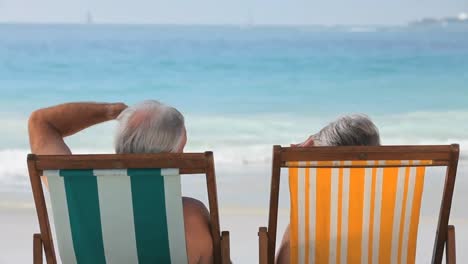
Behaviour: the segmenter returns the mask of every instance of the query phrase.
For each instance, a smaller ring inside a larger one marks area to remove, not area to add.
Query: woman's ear
[[[301,143],[296,144],[292,144],[289,146],[294,147],[309,147],[314,146],[314,140],[312,136],[310,136],[307,140]]]
[[[311,135],[306,141],[301,144],[302,147],[310,147],[314,146],[314,139]]]

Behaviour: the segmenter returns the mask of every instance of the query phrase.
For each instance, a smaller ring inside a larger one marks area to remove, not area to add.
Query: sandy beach
[[[258,227],[267,225],[269,185],[269,165],[258,165],[228,166],[217,166],[221,229],[231,231],[231,255],[234,263],[258,263],[258,242],[257,235]],[[3,250],[0,259],[0,264],[21,263],[30,263],[32,258],[32,232],[38,232],[37,220],[30,193],[25,192],[20,194],[2,193],[0,212],[0,231],[6,239],[0,240],[0,246]],[[434,217],[437,213],[440,182],[436,174],[440,172],[432,169],[427,174],[426,179],[418,238],[417,263],[430,263],[437,219]],[[464,249],[468,248],[468,217],[464,204],[468,200],[465,191],[468,187],[468,180],[464,176],[468,172],[466,164],[461,163],[459,170],[452,210],[451,224],[456,225],[457,257],[460,262],[468,258],[468,253]],[[186,176],[183,181],[183,191],[184,195],[195,197],[206,202],[206,196],[204,189],[203,176]],[[280,207],[278,227],[278,234],[281,235],[288,221],[288,192],[286,183],[283,179],[280,200]]]

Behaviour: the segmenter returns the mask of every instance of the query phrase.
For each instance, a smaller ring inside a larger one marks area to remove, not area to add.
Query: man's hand
[[[108,117],[110,120],[114,120],[115,119],[119,116],[121,112],[127,108],[129,107],[126,104],[122,103],[115,103],[113,104],[109,104],[108,107]]]
[[[65,143],[63,138],[74,134],[84,129],[96,124],[115,119],[128,106],[122,103],[107,104],[97,103],[68,103],[46,108],[40,109],[33,112],[29,119],[29,136],[32,153],[50,155],[61,155],[72,154],[69,148]]]

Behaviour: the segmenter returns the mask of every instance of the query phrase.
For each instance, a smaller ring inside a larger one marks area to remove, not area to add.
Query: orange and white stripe
[[[355,263],[406,264],[415,263],[416,241],[425,171],[425,167],[402,167],[398,165],[428,165],[429,161],[351,161],[336,161],[332,162],[297,162],[289,163],[289,173],[291,201],[291,263],[319,264],[324,263],[336,264]],[[372,168],[361,167],[343,168],[327,168],[330,164],[343,166],[358,165],[377,165]],[[378,167],[378,166],[392,165],[396,167]],[[311,165],[319,168],[304,168]]]

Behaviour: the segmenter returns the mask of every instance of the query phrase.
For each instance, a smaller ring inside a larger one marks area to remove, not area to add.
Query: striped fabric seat
[[[70,264],[79,263],[110,263],[114,264],[145,263],[187,263],[187,259],[179,169],[126,169],[124,170],[74,170],[44,171],[44,176],[48,177],[49,188],[58,246],[62,263]]]
[[[349,263],[410,264],[415,263],[416,245],[419,219],[425,171],[424,165],[429,165],[431,161],[336,161],[334,162],[289,162],[289,177],[291,201],[290,234],[291,263],[333,263],[342,264]],[[327,166],[344,166],[336,169]],[[404,167],[397,167],[400,165],[411,165]],[[363,167],[369,165],[378,167]]]

